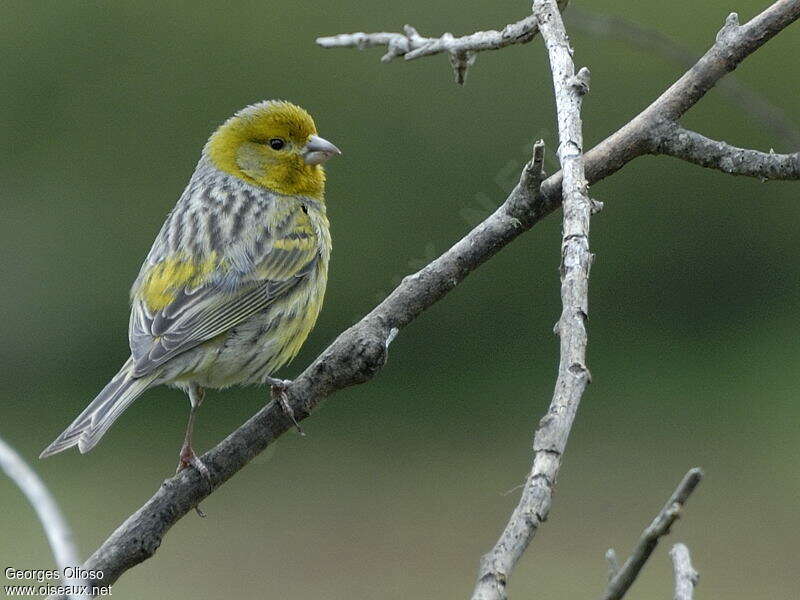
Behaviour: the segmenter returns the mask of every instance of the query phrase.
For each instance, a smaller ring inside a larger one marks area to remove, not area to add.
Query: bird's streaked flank
[[[286,383],[270,375],[296,355],[317,320],[326,287],[331,241],[324,199],[325,174],[321,164],[341,151],[318,135],[313,119],[304,109],[284,101],[266,101],[244,108],[219,127],[209,139],[187,187],[163,225],[131,289],[132,310],[129,327],[130,358],[78,418],[41,453],[42,458],[75,446],[83,453],[91,450],[125,409],[148,388],[165,383],[186,391],[192,404],[185,439],[180,455],[179,469],[190,464],[208,475],[191,446],[192,427],[206,388],[222,388],[237,384],[269,383],[280,401]]]

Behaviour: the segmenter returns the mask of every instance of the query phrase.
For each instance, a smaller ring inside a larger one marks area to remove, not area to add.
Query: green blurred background
[[[313,43],[318,34],[396,29],[408,22],[431,34],[498,27],[525,15],[528,3],[336,1],[318,5],[282,2],[6,2],[0,6],[0,100],[3,268],[0,433],[32,462],[57,497],[86,555],[153,492],[174,467],[189,403],[175,390],[151,390],[124,415],[97,450],[84,457],[72,452],[39,462],[35,457],[78,413],[127,357],[127,290],[166,214],[180,193],[211,130],[238,108],[263,98],[288,98],[311,110],[322,133],[345,151],[330,163],[328,196],[334,241],[330,288],[318,326],[284,377],[293,377],[333,339],[408,274],[448,247],[505,197],[535,137],[556,146],[550,76],[541,42],[480,55],[463,89],[454,84],[445,56],[381,65],[381,51],[322,50]],[[708,477],[634,589],[640,599],[671,595],[668,544],[685,540],[702,575],[700,596],[734,599],[799,597],[800,449],[800,284],[798,184],[735,178],[667,158],[642,158],[591,190],[607,207],[594,220],[589,363],[594,377],[573,430],[550,517],[510,581],[512,598],[592,598],[605,584],[604,550],[613,545],[624,556],[688,467],[703,466]],[[492,259],[397,337],[387,366],[375,382],[337,394],[305,423],[307,438],[289,434],[203,504],[208,519],[190,514],[171,530],[155,558],[127,573],[113,589],[120,598],[465,598],[472,588],[479,556],[492,546],[515,502],[529,464],[532,431],[551,398],[557,359],[559,216],[554,215]],[[658,52],[633,48],[617,35],[598,37],[573,28],[576,61],[592,70],[592,91],[584,103],[587,148],[626,122],[684,71]],[[746,19],[769,4],[766,0],[646,2],[597,0],[590,9],[655,29],[699,54],[707,48],[731,9]],[[793,26],[744,63],[735,77],[800,124],[797,56],[800,51],[800,25]],[[53,562],[39,524],[14,486],[0,477],[0,566],[50,568]],[[712,91],[683,121],[708,135],[760,149],[796,150],[719,91]],[[264,404],[267,391],[252,388],[212,392],[200,415],[197,448],[208,449]]]

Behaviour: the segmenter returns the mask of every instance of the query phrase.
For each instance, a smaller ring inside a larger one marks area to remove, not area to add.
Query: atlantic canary
[[[192,429],[206,388],[223,388],[237,384],[270,384],[279,396],[287,383],[270,375],[296,355],[314,325],[321,309],[327,281],[331,241],[324,197],[325,173],[322,164],[340,150],[318,135],[314,120],[305,110],[289,102],[272,100],[245,107],[220,126],[209,138],[187,187],[166,219],[132,287],[129,332],[130,358],[83,412],[40,454],[43,458],[76,445],[82,454],[92,449],[123,411],[148,388],[166,384],[186,392],[192,405],[177,469],[193,465],[207,477],[209,474],[192,449]]]

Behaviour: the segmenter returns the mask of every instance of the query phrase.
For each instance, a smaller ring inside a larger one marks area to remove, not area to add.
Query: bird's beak
[[[312,165],[318,165],[323,163],[333,156],[341,154],[341,151],[332,143],[316,135],[311,135],[302,152],[305,163]]]

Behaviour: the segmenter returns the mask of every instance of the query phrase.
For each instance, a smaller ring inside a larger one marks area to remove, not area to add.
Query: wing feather
[[[263,224],[251,235],[245,236],[219,251],[210,251],[197,261],[178,254],[160,255],[146,262],[132,293],[133,304],[129,332],[135,377],[146,375],[172,358],[227,331],[261,311],[296,285],[315,269],[320,257],[316,236],[306,214],[298,209],[272,227]]]

